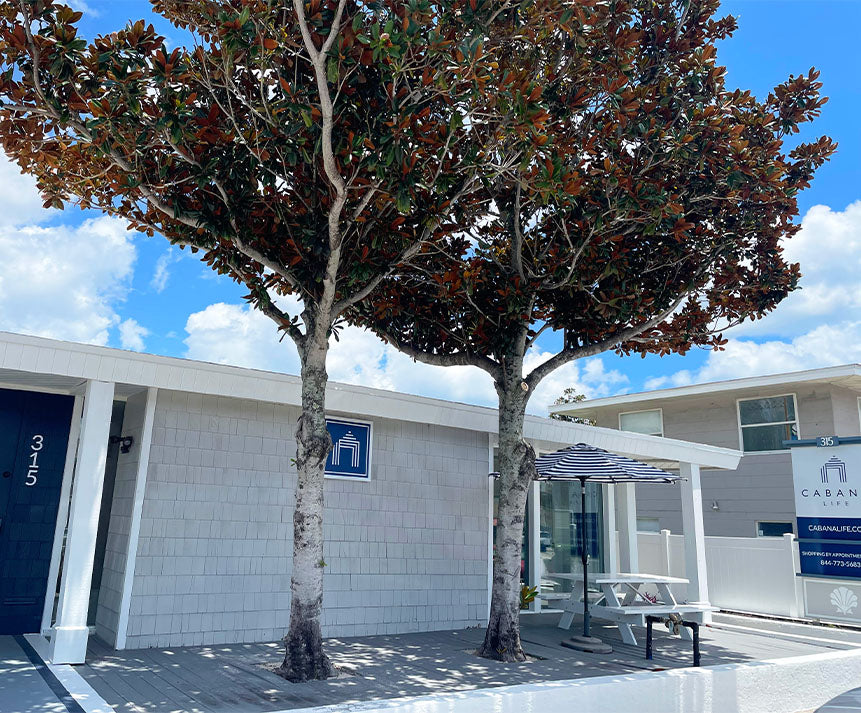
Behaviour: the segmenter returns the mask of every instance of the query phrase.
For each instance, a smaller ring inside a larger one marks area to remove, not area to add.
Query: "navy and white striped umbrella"
[[[586,482],[605,483],[673,483],[681,479],[679,476],[638,461],[583,443],[579,443],[536,458],[537,479],[543,481],[579,481],[581,485],[581,503],[579,535],[583,585],[583,635],[563,642],[563,646],[593,653],[606,653],[613,649],[597,638],[591,636],[590,618],[587,535],[586,518]]]
[[[646,482],[671,483],[678,481],[681,477],[650,465],[583,443],[580,443],[537,457],[535,463],[539,480],[585,480],[601,483]]]

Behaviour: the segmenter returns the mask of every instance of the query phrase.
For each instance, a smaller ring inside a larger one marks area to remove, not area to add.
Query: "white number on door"
[[[31,440],[31,452],[29,457],[30,463],[25,481],[25,485],[31,487],[36,485],[38,481],[39,466],[38,461],[39,452],[43,449],[44,441],[44,436],[40,434],[35,434]]]

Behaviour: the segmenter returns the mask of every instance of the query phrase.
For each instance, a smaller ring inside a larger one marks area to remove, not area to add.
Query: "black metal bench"
[[[675,623],[691,629],[693,644],[693,666],[698,667],[701,665],[699,623],[694,621],[681,620]],[[646,660],[653,660],[653,624],[666,621],[668,617],[663,617],[651,615],[646,615]]]

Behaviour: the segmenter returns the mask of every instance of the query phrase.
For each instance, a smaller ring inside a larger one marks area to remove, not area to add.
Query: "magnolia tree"
[[[409,261],[412,268],[382,282],[373,301],[355,310],[357,318],[414,359],[437,365],[475,365],[492,376],[499,402],[499,496],[490,619],[480,654],[505,661],[523,660],[518,624],[521,545],[527,492],[534,475],[534,454],[522,434],[528,400],[543,378],[565,363],[612,349],[620,353],[684,353],[693,346],[720,348],[723,329],[768,312],[797,285],[800,269],[782,258],[782,242],[795,233],[796,196],[835,147],[828,138],[786,149],[784,139],[817,114],[822,103],[816,72],[791,78],[763,100],[724,87],[724,69],[715,63],[715,44],[735,29],[733,18],[713,19],[719,0],[685,4],[669,0],[624,0],[612,3],[586,2],[569,5],[560,23],[537,30],[534,37],[500,59],[498,84],[534,101],[528,113],[502,96],[492,111],[520,113],[530,125],[487,158],[495,173],[482,178],[482,196],[464,229]],[[541,334],[555,330],[564,336],[555,355],[526,371],[524,358]]]
[[[293,681],[328,677],[333,670],[321,643],[323,474],[330,441],[325,419],[326,361],[329,339],[341,316],[364,301],[393,270],[445,233],[445,226],[476,186],[473,170],[506,122],[485,129],[477,116],[487,94],[495,95],[489,38],[507,3],[331,0],[154,0],[154,8],[192,38],[188,47],[171,48],[142,20],[88,42],[76,34],[81,13],[48,0],[0,0],[0,143],[25,172],[35,176],[48,206],[62,208],[68,201],[124,218],[134,228],[199,253],[206,264],[248,288],[247,300],[272,319],[295,344],[301,361],[301,416],[298,423],[290,625],[281,675]],[[298,298],[300,313],[291,313],[285,306],[288,295]]]

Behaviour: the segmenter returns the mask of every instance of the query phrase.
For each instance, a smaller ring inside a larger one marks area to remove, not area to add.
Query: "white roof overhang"
[[[650,391],[582,401],[571,404],[552,405],[548,408],[551,413],[570,415],[587,415],[593,413],[596,409],[615,406],[644,408],[656,406],[663,401],[687,397],[695,397],[714,394],[737,394],[742,397],[747,392],[765,389],[790,387],[802,384],[811,384],[824,383],[847,387],[861,392],[861,364],[848,364],[846,365],[779,374],[744,378]]]
[[[90,379],[116,383],[118,397],[125,397],[149,387],[299,406],[300,402],[300,382],[296,376],[177,358],[151,355],[103,347],[0,332],[0,386],[75,393]],[[582,441],[633,458],[674,468],[681,462],[695,463],[708,468],[735,468],[741,456],[739,451],[675,440],[528,416],[525,423],[525,436],[541,448],[549,450]],[[330,413],[392,419],[490,433],[498,431],[496,409],[353,385],[330,382],[327,391],[327,407]]]

